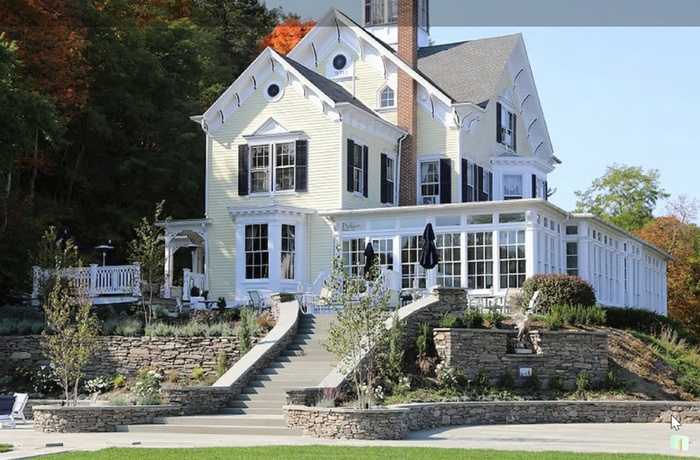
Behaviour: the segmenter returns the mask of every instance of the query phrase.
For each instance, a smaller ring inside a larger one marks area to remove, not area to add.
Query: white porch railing
[[[183,300],[190,300],[190,291],[192,287],[196,287],[199,289],[200,293],[205,290],[205,275],[200,273],[195,273],[188,269],[183,269],[183,295],[182,293]]]
[[[88,267],[81,268],[63,269],[62,276],[72,278],[81,292],[91,297],[96,297],[100,295],[126,295],[141,296],[141,275],[140,264],[112,266],[99,266],[93,263]],[[55,269],[44,269],[34,266],[33,271],[33,287],[32,298],[38,298],[41,282],[55,275]]]

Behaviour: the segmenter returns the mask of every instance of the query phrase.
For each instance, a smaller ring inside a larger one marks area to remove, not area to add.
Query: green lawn
[[[146,460],[205,459],[220,460],[241,459],[252,460],[327,459],[359,460],[374,459],[391,460],[395,459],[466,460],[617,460],[631,460],[674,459],[679,457],[668,455],[624,454],[605,453],[601,454],[554,452],[537,452],[447,449],[407,447],[360,447],[338,446],[277,446],[273,447],[174,449],[128,448],[112,448],[94,452],[76,452],[47,456],[45,458],[65,460],[71,459],[110,460],[117,458],[121,460]]]
[[[0,443],[0,453],[2,453],[7,452],[11,450],[13,446],[10,444],[4,444]]]

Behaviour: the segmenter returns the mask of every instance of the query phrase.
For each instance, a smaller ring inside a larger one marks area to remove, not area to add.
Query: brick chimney
[[[399,172],[400,176],[399,205],[404,206],[415,205],[417,200],[416,185],[416,154],[417,144],[415,135],[417,131],[417,90],[416,81],[399,68],[398,75],[397,118],[399,127],[405,129],[409,134],[402,142],[401,146]],[[398,42],[397,51],[399,56],[414,69],[417,65],[418,0],[398,0]]]

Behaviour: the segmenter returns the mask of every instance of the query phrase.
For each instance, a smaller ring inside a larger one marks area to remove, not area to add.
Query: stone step
[[[116,427],[116,432],[151,433],[192,434],[200,434],[259,436],[303,436],[302,430],[294,428],[262,426],[220,426],[198,425],[122,425]]]
[[[281,410],[286,402],[284,398],[277,400],[266,398],[268,399],[254,400],[234,400],[229,402],[227,406],[228,408],[247,409],[262,409],[271,410],[269,409]]]
[[[196,425],[219,426],[237,426],[280,427],[286,427],[284,419],[281,413],[272,415],[227,415],[219,414],[215,415],[193,416],[167,417],[157,417],[153,419],[153,424],[162,425]]]
[[[309,378],[283,379],[262,381],[258,380],[251,382],[247,388],[256,388],[254,389],[265,388],[276,389],[284,393],[284,389],[301,388],[316,386],[326,377],[322,376],[319,378]]]
[[[277,407],[263,408],[231,407],[225,407],[219,410],[219,414],[232,415],[278,415],[283,413],[282,405]]]
[[[329,361],[300,361],[274,362],[269,364],[269,366],[261,370],[261,375],[285,374],[291,371],[312,372],[322,371],[326,369],[332,370],[336,365],[335,361]]]
[[[285,398],[285,387],[255,387],[249,386],[242,389],[240,394],[243,395],[247,394],[250,395],[259,395],[267,397],[273,395],[279,395]],[[301,386],[293,385],[288,385],[287,388],[298,388]],[[308,386],[315,386],[315,384],[312,384]]]
[[[314,350],[286,349],[281,351],[279,357],[303,356],[307,356],[311,359],[321,359],[331,355],[325,350],[318,349]]]

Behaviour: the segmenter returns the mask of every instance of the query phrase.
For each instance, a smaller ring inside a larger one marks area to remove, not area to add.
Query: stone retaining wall
[[[330,439],[394,439],[399,440],[405,438],[408,433],[408,418],[409,410],[400,408],[361,410],[338,408],[314,408],[298,406],[284,406],[284,416],[288,427],[302,429],[305,436],[309,436]]]
[[[185,376],[190,376],[195,368],[203,368],[206,376],[216,374],[216,360],[221,352],[225,352],[230,366],[240,358],[238,337],[145,337],[100,336],[98,340],[98,349],[86,370],[87,380],[102,375],[124,374],[129,377],[135,376],[140,368],[146,366],[156,366],[162,368],[165,373],[176,371]],[[42,355],[41,336],[5,336],[0,343],[0,365],[15,364],[36,371],[50,362]],[[258,341],[260,337],[255,337],[254,342]]]
[[[119,425],[140,424],[149,424],[153,422],[153,418],[180,415],[180,407],[176,406],[90,406],[86,407],[64,406],[34,406],[34,430],[38,432],[53,433],[114,432]]]
[[[519,368],[530,368],[545,385],[552,376],[559,376],[567,388],[574,389],[578,373],[585,370],[589,375],[593,384],[603,384],[608,368],[608,335],[604,332],[566,331],[542,331],[531,334],[535,344],[536,354],[507,354],[508,337],[514,337],[514,332],[502,330],[467,329],[438,329],[433,330],[436,348],[440,359],[450,367],[465,370],[470,378],[474,378],[478,371],[486,371],[494,384],[507,368],[516,376],[516,386],[521,385],[526,379],[519,377]]]
[[[336,439],[404,439],[408,432],[449,426],[472,425],[564,423],[670,423],[671,414],[684,424],[700,423],[700,403],[668,401],[641,401],[637,402],[605,401],[517,401],[513,402],[469,402],[413,404],[392,406],[388,408],[365,411],[339,408],[332,409],[296,406],[284,406],[284,415],[287,426],[301,428],[306,436]]]

